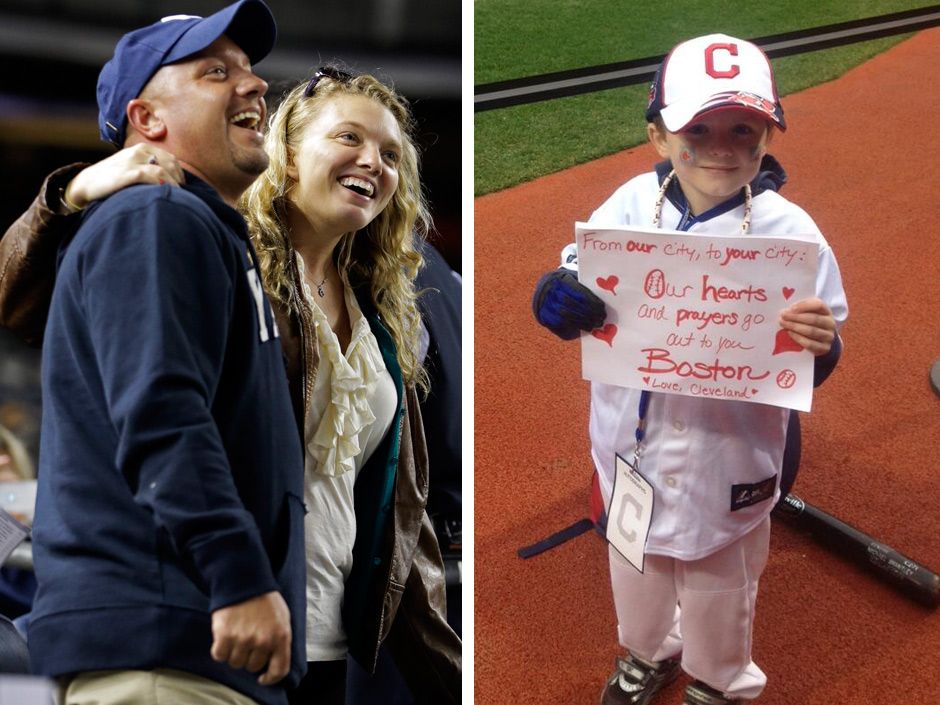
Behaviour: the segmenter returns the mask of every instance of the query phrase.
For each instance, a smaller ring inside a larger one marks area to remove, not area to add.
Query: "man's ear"
[[[669,158],[669,152],[664,129],[660,128],[654,121],[647,124],[647,134],[649,142],[652,144],[661,158]]]
[[[135,98],[128,102],[126,113],[128,121],[128,127],[133,129],[147,139],[156,141],[162,139],[166,136],[167,128],[165,123],[157,114],[151,101],[139,98]]]

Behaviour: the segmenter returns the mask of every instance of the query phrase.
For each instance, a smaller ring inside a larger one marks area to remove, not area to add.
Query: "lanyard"
[[[638,413],[638,424],[635,432],[636,444],[634,452],[634,469],[638,468],[642,444],[645,436],[646,420],[651,393],[647,390],[643,390],[640,397]],[[662,211],[667,191],[676,173],[674,168],[663,180],[654,205],[653,227],[661,228]],[[752,193],[750,184],[746,184],[744,188],[744,214],[741,226],[741,234],[746,234],[749,230],[752,207]],[[678,229],[683,229],[685,214]]]
[[[634,451],[634,469],[638,468],[642,444],[645,437],[646,421],[651,394],[648,390],[643,390],[641,393],[638,410],[638,422],[635,434],[636,445]]]

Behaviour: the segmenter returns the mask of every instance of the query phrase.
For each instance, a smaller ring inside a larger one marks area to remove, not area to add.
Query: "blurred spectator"
[[[12,619],[28,612],[31,608],[33,598],[36,588],[34,573],[30,570],[20,568],[0,567],[0,614]],[[0,424],[0,483],[21,482],[35,479],[34,465],[23,443],[6,427]],[[16,517],[21,520],[27,519],[23,516]],[[0,493],[4,486],[0,484]]]
[[[0,424],[0,482],[9,482],[35,479],[35,471],[34,466],[24,445],[12,432]]]
[[[41,350],[29,346],[20,338],[10,330],[0,327],[0,424],[13,433],[25,448],[29,457],[35,461],[38,454],[38,442],[41,413],[41,387],[40,382]]]
[[[429,338],[427,351],[424,361],[431,380],[430,392],[421,405],[429,458],[430,478],[427,511],[434,523],[445,564],[447,587],[447,620],[457,634],[461,635],[461,586],[459,565],[462,551],[461,437],[462,419],[461,375],[462,366],[461,325],[462,281],[432,245],[425,243],[422,253],[426,261],[415,282],[420,290],[424,290],[419,299],[419,305]]]
[[[461,433],[461,278],[450,267],[434,246],[424,242],[422,249],[425,265],[418,274],[416,285],[421,294],[418,301],[426,334],[422,334],[423,360],[430,379],[430,392],[421,404],[429,461],[429,495],[427,511],[434,524],[445,565],[447,588],[447,621],[458,635],[462,633],[460,560],[462,552]],[[363,705],[413,705],[415,701],[387,650],[382,648],[374,676],[370,677],[357,663],[350,661],[347,682],[347,702]]]

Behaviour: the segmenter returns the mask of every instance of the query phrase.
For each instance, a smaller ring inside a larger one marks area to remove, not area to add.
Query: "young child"
[[[644,705],[684,670],[693,680],[685,692],[685,705],[715,705],[750,701],[762,693],[767,677],[750,657],[758,580],[767,561],[771,510],[780,493],[784,452],[794,431],[789,410],[766,405],[664,394],[593,383],[591,389],[590,433],[593,457],[605,502],[610,500],[617,456],[632,457],[639,421],[645,422],[639,471],[653,487],[654,500],[642,574],[609,546],[609,560],[620,642],[628,651],[603,689],[601,705]],[[842,350],[838,330],[848,313],[836,257],[810,216],[776,193],[787,177],[767,150],[776,129],[786,129],[770,62],[757,45],[717,33],[678,44],[666,57],[653,83],[646,113],[649,140],[665,162],[626,183],[594,212],[589,222],[611,226],[634,225],[722,235],[816,233],[819,245],[816,296],[797,302],[781,313],[780,324],[798,344],[816,355],[816,383],[827,377]],[[562,253],[562,267],[541,277],[532,303],[537,320],[564,339],[571,339],[604,323],[604,303],[577,281],[577,260],[573,244]],[[741,507],[730,501],[732,485],[761,485],[769,488]]]

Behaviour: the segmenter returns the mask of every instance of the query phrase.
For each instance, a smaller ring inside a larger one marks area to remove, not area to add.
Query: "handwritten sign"
[[[582,363],[584,379],[620,386],[699,397],[754,402],[808,411],[812,402],[813,355],[799,347],[779,325],[779,312],[797,301],[814,296],[818,245],[812,236],[789,235],[785,238],[751,235],[731,237],[636,228],[605,229],[578,222],[576,229],[580,281],[602,299],[607,307],[606,325],[582,336]]]

